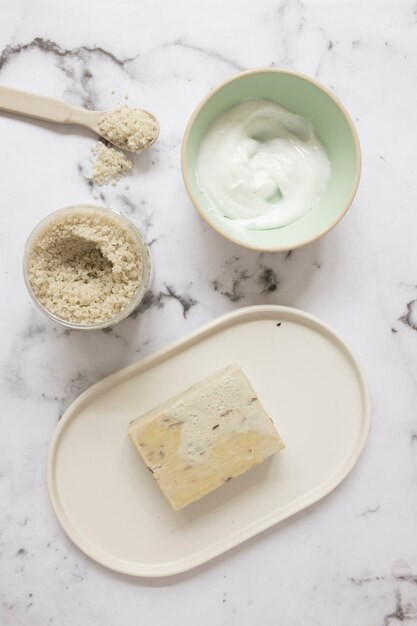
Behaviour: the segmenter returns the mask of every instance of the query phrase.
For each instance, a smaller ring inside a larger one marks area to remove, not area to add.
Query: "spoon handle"
[[[79,123],[75,119],[79,110],[66,102],[50,98],[4,86],[0,86],[0,110],[56,123]]]

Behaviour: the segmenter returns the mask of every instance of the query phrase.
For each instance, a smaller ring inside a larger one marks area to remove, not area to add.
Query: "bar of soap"
[[[128,433],[151,473],[174,510],[181,509],[255,466],[282,449],[284,445],[271,419],[265,411],[240,366],[233,364],[219,371],[134,421],[128,426]]]

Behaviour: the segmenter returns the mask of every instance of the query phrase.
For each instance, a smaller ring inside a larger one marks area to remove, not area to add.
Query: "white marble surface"
[[[46,320],[33,306],[22,281],[21,260],[24,241],[32,227],[50,211],[69,204],[92,201],[92,191],[82,176],[94,138],[89,134],[0,115],[1,227],[0,231],[2,307],[1,311],[0,516],[0,622],[2,626],[174,624],[293,626],[325,626],[417,624],[417,422],[417,225],[416,202],[417,5],[414,0],[283,1],[247,0],[176,2],[161,0],[81,1],[3,0],[0,24],[0,83],[36,91],[94,108],[107,109],[129,97],[129,102],[151,109],[161,118],[161,141],[138,160],[128,184],[102,188],[102,202],[124,212],[141,227],[151,245],[156,269],[153,293],[144,312],[105,333],[66,332]],[[45,462],[48,443],[60,415],[73,399],[93,382],[233,308],[263,302],[295,306],[322,317],[345,337],[361,360],[369,380],[373,402],[373,426],[367,447],[355,470],[334,494],[304,513],[201,568],[179,577],[159,581],[131,579],[105,570],[80,553],[64,535],[49,506],[45,482]],[[322,240],[291,254],[263,255],[244,250],[220,238],[200,220],[185,194],[178,165],[181,136],[192,109],[214,84],[240,70],[260,66],[292,67],[315,76],[335,91],[355,119],[363,147],[363,177],[356,200],[343,222]]]

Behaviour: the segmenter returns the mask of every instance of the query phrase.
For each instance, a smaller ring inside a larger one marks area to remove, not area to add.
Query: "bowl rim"
[[[37,308],[52,321],[72,330],[101,330],[114,325],[124,320],[140,305],[147,293],[152,282],[153,268],[149,246],[138,227],[128,218],[120,212],[110,207],[86,203],[69,205],[56,209],[49,213],[34,226],[26,239],[22,261],[23,277],[28,292]],[[54,219],[67,212],[75,211],[84,209],[111,214],[124,225],[136,238],[140,243],[144,273],[136,291],[130,302],[117,314],[111,318],[100,322],[85,324],[81,324],[69,321],[56,315],[47,309],[38,299],[31,285],[28,274],[28,262],[33,243],[40,232]]]
[[[345,107],[335,95],[325,86],[316,79],[296,70],[266,67],[261,67],[244,71],[222,81],[214,87],[210,91],[197,105],[193,111],[185,129],[181,145],[181,169],[184,185],[192,203],[204,220],[219,234],[236,244],[246,248],[262,252],[282,252],[296,249],[313,242],[325,235],[337,225],[346,214],[354,199],[360,182],[362,167],[362,160],[361,149],[358,134],[351,118]],[[223,230],[214,222],[200,205],[189,183],[186,167],[189,139],[191,131],[197,117],[208,101],[217,93],[222,90],[225,86],[246,76],[260,73],[288,74],[306,81],[312,84],[326,94],[336,105],[343,115],[350,129],[353,138],[356,160],[356,173],[351,193],[344,208],[332,222],[324,229],[307,239],[289,246],[280,245],[272,246],[263,246],[243,241],[237,237]]]

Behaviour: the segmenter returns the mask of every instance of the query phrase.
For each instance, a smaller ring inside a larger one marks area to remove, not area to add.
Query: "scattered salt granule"
[[[105,146],[102,142],[98,142],[92,149],[93,163],[93,168],[91,176],[89,178],[98,185],[103,185],[108,183],[117,181],[131,170],[133,165],[132,161],[122,152],[116,149]]]

